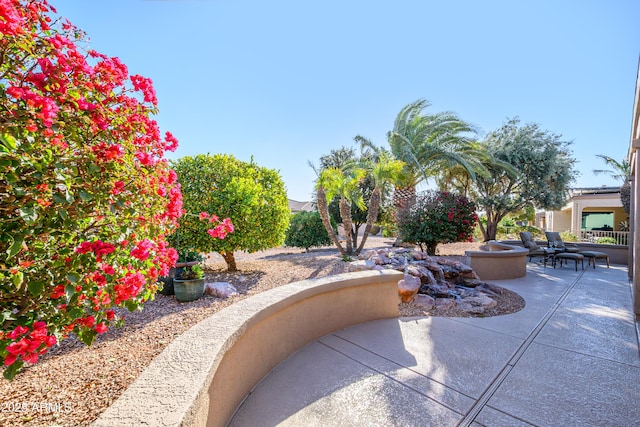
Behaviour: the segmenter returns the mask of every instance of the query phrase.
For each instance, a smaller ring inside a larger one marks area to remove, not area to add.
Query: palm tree
[[[366,225],[362,239],[356,253],[359,254],[363,249],[369,233],[374,223],[377,219],[382,199],[383,190],[388,183],[396,183],[404,167],[404,162],[393,159],[389,152],[384,151],[380,151],[376,161],[371,169],[371,173],[374,183],[374,187],[369,202]]]
[[[319,179],[316,184],[316,199],[317,209],[320,216],[323,224],[327,232],[334,244],[338,249],[340,253],[343,257],[347,256],[346,252],[340,243],[338,237],[335,232],[331,224],[328,207],[327,196],[324,187],[321,185]]]
[[[354,254],[353,240],[350,232],[352,228],[351,209],[352,202],[362,209],[364,208],[364,201],[360,192],[359,183],[365,176],[367,172],[363,169],[354,167],[343,170],[336,168],[328,168],[321,171],[317,183],[317,198],[318,210],[325,227],[343,256],[349,256]],[[329,201],[333,200],[334,196],[338,196],[340,199],[339,208],[346,237],[346,248],[342,248],[331,226],[329,217],[328,206]]]
[[[606,174],[610,176],[614,179],[619,181],[626,182],[631,174],[631,166],[629,162],[626,158],[620,162],[610,157],[605,155],[597,154],[596,156],[604,161],[606,165],[612,169],[594,169],[593,173],[597,175],[602,173]]]
[[[630,214],[630,185],[629,178],[631,175],[631,166],[629,162],[626,158],[619,162],[608,156],[599,154],[595,156],[601,158],[610,169],[594,169],[593,173],[597,175],[603,173],[608,175],[617,180],[622,182],[620,190],[620,197],[626,214]]]
[[[476,160],[471,144],[474,140],[470,137],[477,133],[475,128],[451,112],[444,112],[432,114],[424,114],[424,110],[431,105],[425,99],[420,99],[402,108],[397,116],[392,130],[387,133],[387,138],[392,152],[397,159],[404,161],[406,165],[403,178],[395,189],[394,198],[395,205],[400,208],[409,206],[415,199],[415,188],[421,182],[437,175],[439,171],[448,170],[458,165],[462,167],[473,180],[477,169],[481,167]]]

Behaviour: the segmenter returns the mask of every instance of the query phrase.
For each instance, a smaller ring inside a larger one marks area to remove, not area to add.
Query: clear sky
[[[279,170],[292,199],[310,201],[315,174],[306,161],[317,163],[320,156],[344,145],[353,147],[353,137],[360,133],[382,146],[400,108],[422,97],[431,102],[430,111],[453,111],[488,134],[516,115],[524,122],[535,122],[570,141],[581,172],[573,186],[617,185],[612,179],[591,173],[605,166],[595,155],[605,154],[620,160],[626,156],[630,138],[632,107],[640,49],[640,0],[433,1],[429,0],[325,0],[321,1],[171,0],[49,0],[61,14],[89,34],[92,49],[120,58],[132,73],[152,78],[159,101],[160,114],[156,118],[163,132],[169,130],[180,140],[180,147],[170,158],[206,153],[229,153],[246,162],[253,156],[257,164]]]

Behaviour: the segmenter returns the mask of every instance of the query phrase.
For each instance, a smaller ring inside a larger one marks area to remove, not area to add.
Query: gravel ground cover
[[[228,281],[239,290],[240,295],[223,300],[207,296],[190,303],[178,303],[173,296],[157,295],[155,300],[147,303],[141,312],[130,313],[125,311],[126,323],[122,328],[109,331],[99,337],[91,348],[71,339],[54,348],[37,364],[26,369],[11,382],[0,380],[0,426],[82,426],[90,424],[130,385],[152,360],[176,337],[192,326],[220,309],[249,296],[290,282],[346,272],[347,265],[332,247],[312,249],[309,253],[296,248],[278,248],[251,254],[237,253],[239,273],[227,273],[225,262],[215,253],[207,259],[207,281]],[[489,315],[498,315],[520,310],[525,302],[517,294],[507,291],[497,299],[498,305]],[[438,246],[439,255],[463,259],[464,250],[476,249],[481,243],[457,243]],[[374,237],[367,241],[366,248],[390,247],[393,239]],[[431,315],[407,304],[399,304],[401,316]],[[453,309],[437,315],[454,316],[468,315]]]

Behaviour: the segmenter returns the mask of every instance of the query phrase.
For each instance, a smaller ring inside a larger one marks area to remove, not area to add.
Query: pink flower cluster
[[[201,212],[199,216],[200,220],[208,220],[211,224],[219,223],[213,228],[206,231],[212,238],[217,239],[223,239],[230,233],[234,232],[234,226],[229,217],[224,219],[225,220],[220,221],[219,217],[215,215],[211,215],[206,212]]]
[[[234,227],[230,219],[226,217],[222,222],[212,229],[207,230],[207,233],[213,238],[223,239],[230,233],[234,232]]]
[[[54,120],[57,116],[59,109],[54,100],[48,97],[42,96],[35,93],[29,89],[25,88],[20,88],[15,86],[11,86],[6,90],[7,94],[17,99],[20,99],[24,101],[30,106],[40,111],[35,116],[42,121],[43,125],[48,128],[52,127]]]
[[[13,341],[6,349],[9,354],[4,361],[5,366],[10,366],[16,361],[17,357],[21,357],[24,361],[35,364],[38,360],[38,356],[46,352],[48,348],[56,344],[57,340],[55,336],[47,334],[46,322],[39,321],[33,324],[33,329],[30,333],[28,328],[23,326],[18,326],[6,336]]]
[[[11,0],[0,0],[0,32],[4,34],[13,35],[17,35],[23,32],[22,28],[24,25],[24,20],[16,8]]]
[[[152,85],[151,79],[138,75],[132,75],[131,79],[134,89],[143,93],[143,98],[145,102],[148,102],[154,105],[157,105],[156,93]]]
[[[144,260],[148,259],[151,250],[154,249],[155,245],[153,242],[147,239],[144,239],[138,243],[130,252],[131,256],[140,260]]]
[[[82,254],[92,252],[95,254],[97,262],[102,262],[103,256],[114,252],[115,248],[112,244],[98,240],[94,242],[84,242],[76,249],[76,253]]]
[[[116,293],[115,303],[118,304],[131,298],[137,296],[144,286],[146,282],[146,278],[139,272],[128,272],[124,277],[120,279],[114,287],[115,295]]]

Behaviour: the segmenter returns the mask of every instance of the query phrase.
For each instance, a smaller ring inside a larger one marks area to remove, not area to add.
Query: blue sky
[[[206,153],[228,153],[248,162],[252,155],[259,165],[279,170],[292,199],[310,201],[315,174],[306,161],[317,163],[320,156],[344,145],[353,147],[353,137],[360,133],[382,146],[400,108],[422,97],[431,102],[430,111],[453,111],[488,134],[516,115],[524,122],[535,122],[570,141],[581,172],[573,186],[617,185],[612,179],[591,172],[605,166],[594,154],[605,154],[620,160],[626,155],[630,138],[632,107],[640,51],[639,0],[438,1],[345,1],[101,0],[50,0],[60,14],[88,33],[93,48],[105,54],[119,57],[132,73],[152,78],[158,95],[160,112],[156,118],[163,131],[170,130],[180,141],[180,147],[170,158]]]

